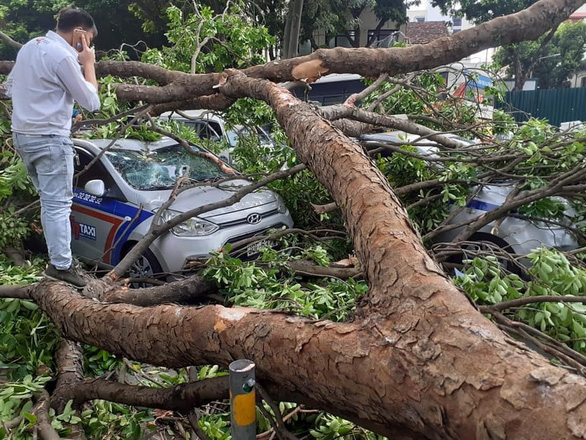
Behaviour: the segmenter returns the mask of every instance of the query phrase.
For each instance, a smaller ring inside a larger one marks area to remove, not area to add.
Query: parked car
[[[155,142],[126,139],[118,140],[95,164],[75,179],[71,220],[72,228],[72,250],[82,261],[108,267],[116,265],[124,256],[148,231],[156,211],[168,200],[179,176],[195,182],[210,182],[210,185],[195,187],[180,193],[172,204],[161,216],[165,220],[191,209],[227,199],[251,181],[239,178],[212,187],[211,183],[227,176],[224,163],[213,156],[192,155],[172,139],[164,138]],[[176,226],[168,233],[154,241],[133,268],[134,276],[149,277],[156,273],[172,273],[182,270],[188,261],[207,258],[210,253],[239,240],[261,234],[272,228],[290,228],[293,224],[289,211],[280,197],[269,189],[261,189],[247,195],[237,203],[202,214]],[[83,170],[112,140],[75,140],[76,159],[76,174]],[[251,257],[257,254],[262,243],[248,249],[247,255]],[[192,146],[194,151],[206,151],[196,146]]]
[[[201,139],[209,140],[215,142],[225,142],[228,147],[224,149],[219,153],[219,157],[229,164],[233,164],[232,152],[242,137],[250,135],[254,132],[257,136],[261,145],[267,145],[274,146],[272,139],[265,129],[261,127],[247,127],[240,125],[229,127],[219,113],[206,110],[189,110],[178,112],[167,112],[158,117],[162,120],[173,120],[194,128]]]
[[[388,144],[394,146],[413,145],[420,155],[435,157],[438,150],[437,143],[432,140],[426,138],[422,139],[420,136],[400,131],[392,131],[388,132],[376,133],[361,135],[360,140],[361,144],[369,151],[379,148],[374,144]],[[476,141],[464,138],[451,133],[443,134],[455,141],[463,148],[476,144]],[[383,157],[387,157],[393,154],[393,151],[389,149],[381,149],[376,153]]]
[[[542,246],[559,249],[561,252],[578,248],[578,243],[574,235],[561,225],[521,218],[509,214],[495,230],[495,222],[488,223],[468,240],[489,243],[512,253],[526,255],[536,248]],[[471,188],[474,196],[463,209],[453,206],[452,211],[460,209],[459,213],[450,220],[449,224],[457,224],[472,220],[503,205],[507,197],[515,187],[514,182],[505,180]],[[413,145],[419,154],[431,158],[438,157],[439,148],[435,142],[428,139],[421,140],[418,136],[399,131],[363,135],[360,140],[367,150],[376,148],[373,144],[388,143],[395,145]],[[435,242],[451,242],[465,227],[459,227],[443,233],[436,237]],[[563,204],[567,215],[573,216],[575,213],[567,200],[557,196],[555,200]],[[476,142],[451,134],[450,137],[459,141],[464,148],[474,145]],[[390,150],[382,150],[380,154],[384,157],[394,153]],[[433,163],[436,167],[440,168],[442,163]]]

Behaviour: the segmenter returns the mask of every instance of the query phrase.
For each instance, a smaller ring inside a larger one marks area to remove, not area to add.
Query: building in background
[[[435,22],[442,22],[446,23],[447,29],[451,35],[475,26],[473,23],[463,18],[444,15],[438,7],[432,6],[429,0],[421,0],[419,5],[409,7],[407,13],[409,20],[407,27],[412,23]],[[483,64],[487,64],[492,62],[492,57],[497,49],[491,48],[466,57],[462,61],[465,66],[471,68],[479,67]],[[407,42],[409,45],[409,40],[407,37]]]
[[[403,27],[390,19],[381,26],[378,26],[380,21],[376,16],[373,10],[367,7],[361,13],[358,20],[359,26],[355,29],[349,29],[333,38],[329,37],[324,30],[317,31],[312,35],[317,46],[330,48],[339,47],[389,47],[398,39],[401,31],[405,32]],[[307,41],[299,45],[299,55],[306,55],[312,52],[311,42]]]

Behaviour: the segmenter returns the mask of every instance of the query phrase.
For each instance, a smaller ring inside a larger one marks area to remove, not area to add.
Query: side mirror
[[[106,191],[105,185],[103,181],[98,179],[94,179],[96,180],[91,180],[87,182],[84,188],[85,192],[100,197],[105,196],[103,195],[107,192]]]

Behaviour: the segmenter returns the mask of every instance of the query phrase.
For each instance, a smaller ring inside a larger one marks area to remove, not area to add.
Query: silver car
[[[225,165],[213,156],[193,155],[168,137],[155,142],[124,139],[119,140],[93,165],[75,179],[71,220],[72,228],[72,251],[83,261],[106,267],[115,266],[134,245],[148,232],[155,213],[169,198],[179,177],[195,182],[210,182],[210,185],[194,187],[179,194],[174,202],[162,215],[163,221],[191,209],[227,199],[243,186],[251,183],[239,177],[214,187],[211,183],[227,177]],[[171,273],[181,271],[189,261],[204,259],[227,244],[264,233],[270,229],[292,227],[293,223],[287,207],[278,195],[267,189],[261,189],[247,195],[235,204],[199,215],[175,227],[168,233],[155,240],[133,268],[132,275],[147,279],[156,273]],[[110,144],[111,140],[75,140],[76,157],[76,174],[83,170],[100,152]],[[262,243],[248,248],[247,256],[255,257]],[[205,151],[193,145],[195,151]]]
[[[229,127],[219,113],[207,110],[188,110],[179,112],[166,112],[160,115],[159,119],[163,121],[169,120],[179,122],[194,129],[198,135],[202,140],[208,140],[214,142],[224,142],[227,147],[219,152],[219,157],[227,163],[234,164],[232,153],[237,146],[240,139],[254,133],[258,138],[259,143],[264,146],[274,147],[274,144],[269,134],[262,127],[247,127],[240,125]]]
[[[494,221],[482,228],[469,239],[468,241],[487,242],[513,253],[523,255],[529,254],[533,249],[543,246],[564,251],[575,249],[579,246],[576,238],[564,225],[531,220],[514,215],[508,215],[497,228]],[[507,197],[515,187],[515,183],[510,180],[485,185],[481,187],[476,186],[472,188],[474,196],[463,209],[453,206],[452,210],[460,209],[456,215],[448,222],[453,225],[474,220],[484,214],[498,208],[504,204]],[[419,155],[432,159],[439,157],[437,144],[429,139],[423,140],[418,136],[399,131],[363,135],[360,140],[363,146],[368,150],[375,149],[377,144],[387,143],[394,146],[408,144],[414,146]],[[434,241],[450,243],[465,227],[462,226],[440,234]],[[473,146],[476,142],[451,134],[446,135],[455,140],[463,147]],[[556,201],[564,204],[566,215],[571,216],[576,215],[566,199],[558,197]],[[393,155],[392,151],[382,149],[380,155],[385,156]],[[434,167],[441,168],[441,164],[431,162]]]

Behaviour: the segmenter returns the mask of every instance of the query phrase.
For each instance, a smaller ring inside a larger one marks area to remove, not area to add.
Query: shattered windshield
[[[197,181],[215,180],[227,176],[214,161],[205,157],[191,154],[178,144],[155,150],[147,150],[141,151],[114,149],[107,152],[107,157],[126,182],[134,188],[140,190],[151,190],[172,189],[179,177],[185,177]],[[197,147],[193,147],[194,151],[205,153]]]

